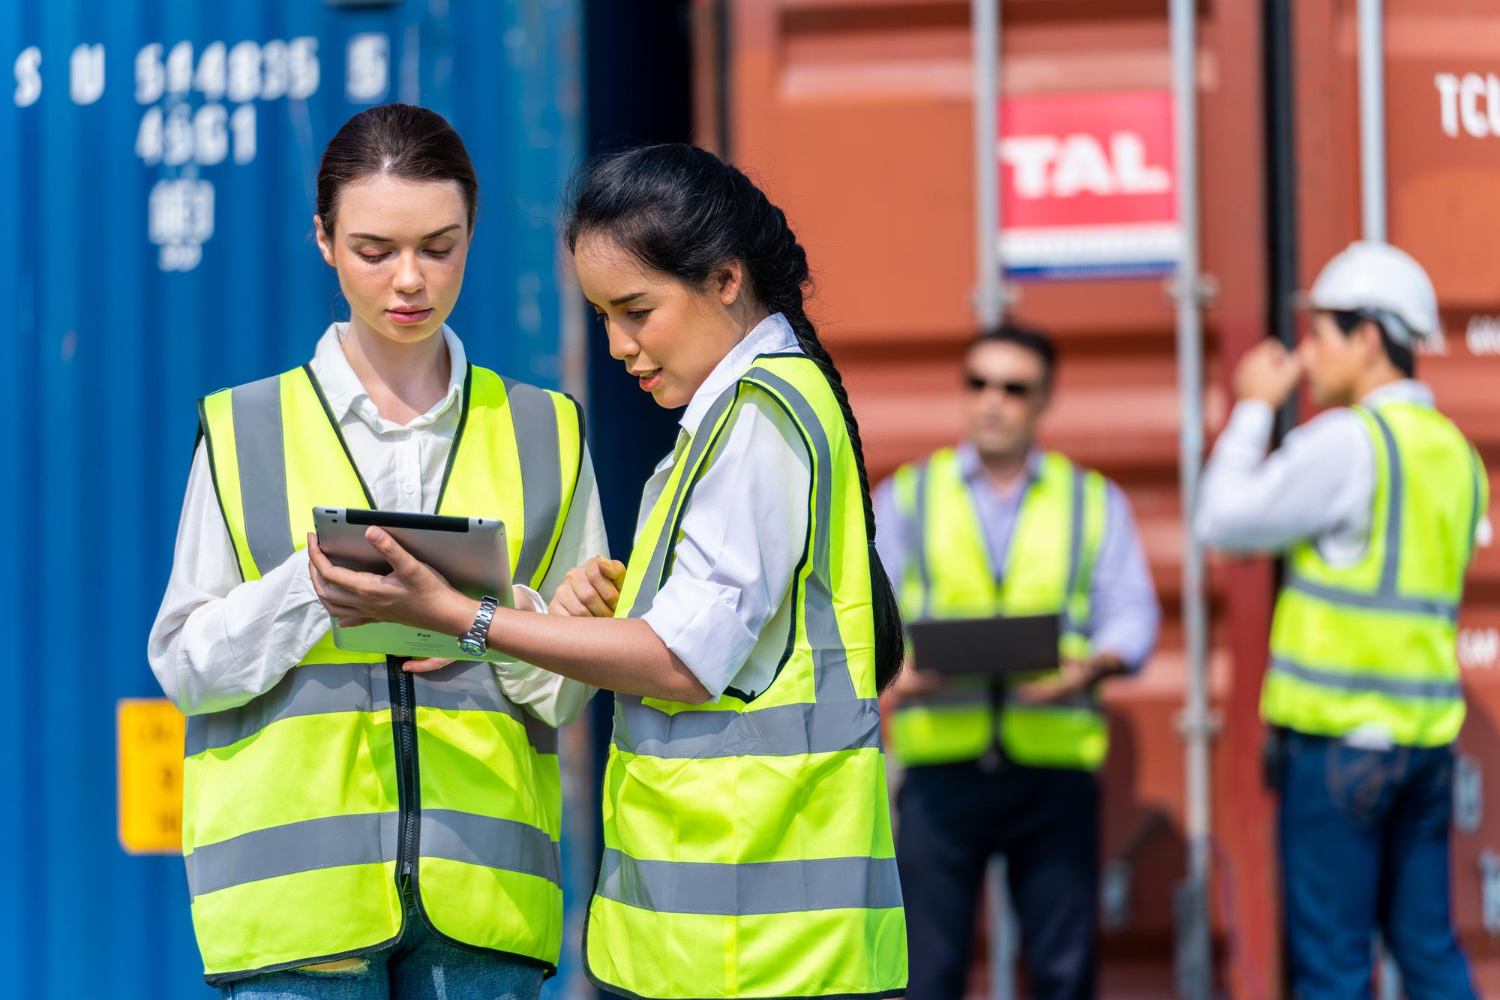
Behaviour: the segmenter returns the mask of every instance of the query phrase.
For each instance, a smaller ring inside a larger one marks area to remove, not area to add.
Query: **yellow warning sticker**
[[[166,699],[121,699],[117,707],[118,759],[118,834],[121,845],[129,854],[181,854],[182,783],[185,719],[178,709]]]

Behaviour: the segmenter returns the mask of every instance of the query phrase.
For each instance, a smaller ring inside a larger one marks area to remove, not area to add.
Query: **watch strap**
[[[499,603],[496,597],[487,595],[482,597],[474,622],[469,630],[459,642],[460,648],[472,655],[483,653],[487,646],[488,632]]]

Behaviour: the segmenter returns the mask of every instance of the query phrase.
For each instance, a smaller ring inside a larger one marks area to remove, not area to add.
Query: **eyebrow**
[[[619,297],[611,299],[608,303],[612,306],[618,306],[627,303],[644,295],[645,291],[639,291]]]
[[[367,233],[349,233],[347,239],[362,239],[380,242],[394,243],[396,241],[388,237]],[[421,237],[421,241],[429,240],[445,234],[460,227],[460,223],[455,223]]]

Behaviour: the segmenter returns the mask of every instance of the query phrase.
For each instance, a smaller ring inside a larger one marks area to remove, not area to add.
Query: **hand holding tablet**
[[[313,514],[319,546],[331,562],[340,567],[378,574],[390,573],[391,566],[366,538],[368,527],[380,527],[413,557],[431,567],[456,589],[476,599],[488,595],[497,598],[502,606],[513,607],[509,567],[509,554],[504,525],[498,519],[472,518],[317,506]],[[346,628],[334,622],[334,645],[345,650],[424,658],[475,659],[458,648],[459,637],[390,622],[374,622]],[[505,662],[511,658],[491,649],[478,659]]]

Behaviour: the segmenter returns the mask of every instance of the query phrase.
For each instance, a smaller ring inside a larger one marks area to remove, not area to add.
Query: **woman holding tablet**
[[[839,377],[803,308],[807,258],[782,213],[740,171],[689,145],[636,148],[590,162],[577,180],[564,231],[583,290],[603,320],[612,353],[662,407],[685,407],[678,442],[647,483],[629,570],[596,558],[570,575],[547,616],[522,615],[465,598],[376,529],[369,536],[395,568],[386,577],[341,570],[313,550],[313,580],[331,614],[396,621],[456,634],[486,631],[489,646],[616,694],[616,721],[604,791],[604,856],[587,928],[585,954],[592,981],[614,993],[651,998],[891,996],[905,992],[905,924],[892,847],[877,695],[902,660],[901,628],[891,587],[872,553],[873,525],[858,430]]]
[[[568,569],[606,544],[579,408],[572,400],[467,364],[463,343],[445,323],[459,294],[474,226],[477,184],[464,144],[443,118],[422,108],[390,104],[355,115],[328,145],[318,173],[316,236],[324,260],[335,269],[352,316],[325,331],[309,365],[205,398],[170,583],[148,646],[152,666],[166,694],[189,716],[184,781],[183,835],[194,923],[208,981],[234,997],[534,997],[559,954],[562,904],[558,856],[561,809],[555,726],[576,718],[592,690],[586,684],[523,665],[424,661],[425,672],[407,671],[401,659],[337,649],[309,576],[306,543],[316,505],[500,518],[506,527],[518,604],[536,596],[526,586],[555,589]]]

